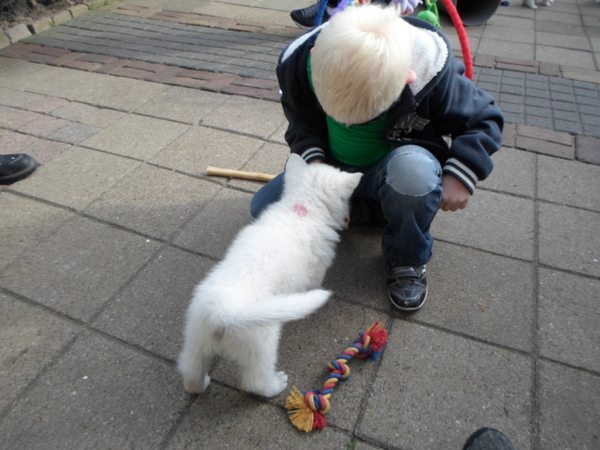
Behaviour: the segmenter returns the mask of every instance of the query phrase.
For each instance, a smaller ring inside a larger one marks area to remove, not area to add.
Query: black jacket
[[[413,64],[420,64],[420,71],[428,74],[416,72],[419,78],[426,75],[427,83],[419,87],[417,91],[407,85],[398,100],[391,106],[383,137],[394,147],[410,144],[420,145],[433,153],[443,166],[445,173],[454,174],[472,193],[477,182],[486,178],[494,168],[490,155],[501,148],[502,140],[503,116],[492,97],[476,87],[474,83],[464,75],[465,65],[453,57],[451,46],[444,34],[434,26],[420,19],[408,16],[405,21],[430,35],[436,33],[438,46],[447,57],[431,71],[435,61],[426,61],[431,55],[413,55]],[[321,107],[310,85],[307,69],[308,57],[318,35],[325,24],[294,40],[281,54],[277,68],[277,75],[282,93],[281,102],[289,125],[285,138],[292,152],[299,154],[307,161],[319,158],[335,163],[328,144],[328,132],[325,113]],[[451,145],[446,144],[444,136],[451,137]]]

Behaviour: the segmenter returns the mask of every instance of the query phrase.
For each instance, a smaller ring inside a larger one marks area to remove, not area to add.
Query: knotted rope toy
[[[368,359],[372,361],[377,361],[381,355],[388,341],[388,332],[378,321],[365,332],[360,333],[360,338],[327,366],[330,376],[321,390],[307,391],[300,391],[294,386],[292,392],[286,402],[286,408],[292,424],[301,431],[309,432],[315,429],[325,429],[327,422],[325,416],[330,410],[330,398],[338,382],[348,381],[350,374],[350,369],[346,363],[354,357],[361,359]]]

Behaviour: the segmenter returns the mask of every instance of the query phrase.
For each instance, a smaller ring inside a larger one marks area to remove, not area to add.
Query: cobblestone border
[[[217,73],[199,70],[187,69],[174,66],[118,58],[109,56],[75,52],[69,50],[35,44],[28,44],[20,42],[0,50],[0,56],[11,57],[37,63],[82,70],[180,86],[197,88],[213,92],[235,95],[239,95],[266,100],[279,101],[279,87],[276,81],[244,77],[238,75],[226,73]]]

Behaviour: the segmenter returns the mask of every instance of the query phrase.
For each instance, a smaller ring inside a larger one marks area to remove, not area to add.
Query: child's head
[[[349,7],[333,16],[317,37],[312,54],[312,79],[316,95],[327,114],[339,122],[349,125],[367,122],[386,110],[397,100],[405,86],[411,65],[411,55],[412,49],[410,27],[400,16],[400,11],[393,7],[384,7],[372,4]]]

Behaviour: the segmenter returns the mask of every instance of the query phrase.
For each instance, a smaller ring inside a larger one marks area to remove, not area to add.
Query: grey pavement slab
[[[183,342],[183,326],[194,286],[204,277],[215,261],[174,248],[164,247],[140,273],[110,304],[94,322],[95,328],[148,351],[170,361],[175,361]],[[178,267],[178,271],[172,271],[172,267]],[[178,379],[177,386],[182,385]]]
[[[530,198],[534,196],[536,187],[535,178],[530,175],[536,171],[536,155],[530,152],[526,152],[505,147],[492,156],[494,164],[494,170],[488,178],[477,185],[481,188],[490,189],[496,191],[500,191]]]
[[[145,82],[119,77],[107,77],[102,74],[92,73],[50,66],[35,65],[36,70],[32,71],[27,65],[17,64],[5,70],[0,80],[0,86],[12,89],[20,89],[32,92],[78,101],[125,111],[130,111],[164,91],[169,87],[157,83]]]
[[[185,419],[180,425],[166,448],[170,450],[196,448],[225,448],[227,437],[236,436],[232,447],[247,448],[283,449],[290,450],[301,448],[332,449],[347,449],[353,439],[349,434],[332,427],[317,435],[304,433],[296,430],[290,430],[285,410],[270,403],[266,403],[249,397],[242,396],[233,389],[215,384],[209,388],[211,394],[201,395],[191,407]],[[269,425],[256,427],[257,418]]]
[[[0,299],[2,303],[2,310],[0,314],[0,337],[3,343],[0,355],[2,362],[2,369],[0,373],[0,411],[7,409],[11,403],[15,401],[26,387],[47,367],[52,364],[55,359],[60,358],[61,352],[77,334],[82,331],[81,327],[42,308],[19,301],[8,295],[0,293]]]
[[[137,108],[135,112],[141,114],[197,125],[201,119],[227,100],[229,96],[189,88],[177,87],[171,87],[166,91]]]
[[[0,274],[0,283],[4,288],[68,316],[85,322],[90,320],[136,273],[158,249],[158,244],[143,237],[80,217],[75,217],[47,239],[27,252]]]
[[[532,260],[534,256],[534,201],[527,199],[488,191],[478,190],[470,201],[466,209],[454,213],[440,211],[435,218],[431,228],[434,238],[465,245],[484,250],[504,255],[528,260]]]
[[[173,240],[174,244],[193,251],[216,258],[222,259],[230,244],[242,228],[252,222],[252,218],[250,214],[249,205],[251,198],[250,194],[236,190],[224,189],[216,194],[205,207],[192,219],[186,223]]]
[[[533,401],[530,395],[532,366],[531,360],[527,356],[413,323],[396,320],[393,324],[390,340],[401,347],[395,351],[386,352],[357,432],[358,436],[393,448],[460,448],[471,433],[482,426],[488,426],[507,431],[508,436],[518,449],[531,448],[530,424],[529,416]]]
[[[600,245],[596,238],[596,231],[600,222],[600,213],[588,211],[560,205],[540,203],[539,208],[539,257],[540,263],[560,268],[564,270],[590,275],[596,277],[600,276]]]
[[[289,147],[280,144],[268,142],[261,146],[258,150],[242,167],[242,170],[252,172],[265,173],[269,175],[278,175],[284,171],[285,163],[289,155]],[[242,179],[232,178],[229,182],[230,186],[239,188],[253,192],[258,191],[264,184],[264,182],[252,181]]]
[[[189,129],[189,125],[134,114],[130,114],[82,142],[80,145],[143,160],[149,160],[164,148],[172,143]]]
[[[197,214],[202,208],[220,189],[218,185],[192,177],[176,173],[166,169],[145,165],[140,167],[94,202],[84,212],[101,219],[158,239],[168,239],[178,231],[180,227]]]
[[[0,192],[0,211],[4,211],[0,218],[0,245],[2,249],[2,257],[0,263],[0,270],[4,268],[23,252],[40,243],[71,217],[72,213],[65,210],[20,197],[8,192]]]
[[[236,169],[240,169],[257,151],[265,143],[261,140],[247,136],[229,133],[225,131],[203,126],[191,128],[151,159],[152,163],[167,168],[195,175],[204,175],[208,166]],[[214,177],[213,181],[224,183],[227,179]]]
[[[535,285],[535,269],[531,263],[501,257],[477,250],[470,249],[455,245],[439,242],[434,246],[435,257],[427,268],[430,275],[428,302],[436,307],[424,309],[414,316],[421,322],[475,338],[484,341],[524,351],[531,351],[533,344],[533,324],[535,315],[533,289]]]
[[[139,162],[132,160],[127,160],[108,154],[78,147],[71,147],[40,168],[30,177],[14,187],[17,192],[37,197],[69,208],[83,209],[108,189],[138,166]]]
[[[600,380],[598,376],[571,368],[545,361],[540,361],[539,384],[540,431],[539,448],[569,448],[576,440],[578,448],[591,449],[598,447],[599,439],[596,427],[600,420]]]
[[[596,280],[588,280],[580,276],[562,273],[554,270],[540,269],[539,274],[540,283],[538,305],[539,310],[538,315],[540,324],[539,337],[540,353],[547,358],[587,369],[596,372],[600,372],[600,333],[596,325],[600,317],[600,303],[597,296],[600,291],[600,282]]]
[[[381,256],[381,227],[353,227],[342,233],[335,260],[324,281],[324,286],[335,291],[336,295],[348,302],[354,303],[389,313],[391,306],[387,298],[385,271],[385,263]]]
[[[277,130],[284,120],[283,112],[280,105],[274,102],[267,102],[246,97],[234,96],[229,96],[226,101],[202,119],[202,124],[230,131],[234,131],[254,136],[265,139],[271,135]]]
[[[600,190],[600,167],[595,165],[577,163],[539,155],[538,160],[539,169],[538,190],[539,198],[555,203],[560,203],[600,212],[600,199],[598,194]]]
[[[62,358],[43,374],[26,394],[19,399],[0,424],[4,445],[13,449],[82,448],[119,448],[128,447],[157,448],[187,403],[187,397],[177,384],[175,368],[160,359],[140,353],[114,340],[89,331],[79,338],[66,352]]]

